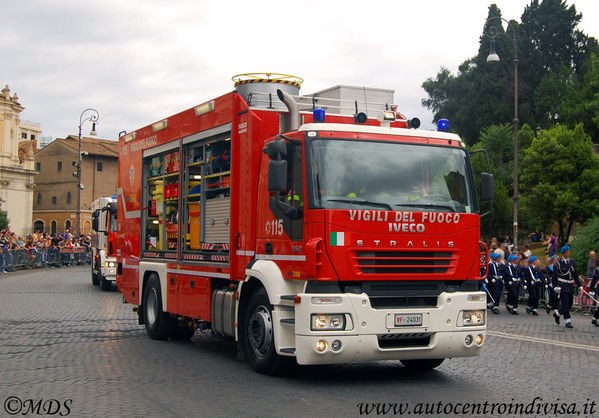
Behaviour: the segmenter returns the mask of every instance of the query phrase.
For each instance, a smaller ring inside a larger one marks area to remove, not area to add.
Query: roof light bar
[[[169,120],[165,119],[163,121],[157,122],[152,125],[153,132],[156,132],[164,129],[167,128],[168,123],[167,121]]]
[[[128,134],[123,137],[125,143],[127,143],[135,139],[136,138],[136,134],[137,133],[133,132],[129,134]]]
[[[196,116],[200,116],[204,114],[208,113],[214,110],[214,101],[210,101],[210,102],[205,103],[194,108],[195,114]]]

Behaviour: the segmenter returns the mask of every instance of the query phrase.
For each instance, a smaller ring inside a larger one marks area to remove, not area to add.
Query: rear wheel
[[[257,372],[269,375],[276,375],[285,372],[294,362],[294,358],[280,356],[276,353],[272,315],[272,308],[265,290],[261,287],[252,295],[248,304],[244,321],[244,328],[243,337],[248,360],[252,366]]]
[[[418,359],[414,360],[401,360],[401,363],[406,367],[415,370],[430,370],[434,369],[439,366],[443,363],[444,359]]]
[[[94,272],[92,269],[91,276],[92,280],[92,284],[95,286],[97,286],[101,283],[100,282],[98,274],[94,273]]]
[[[166,339],[174,335],[176,331],[176,323],[170,314],[163,311],[161,291],[158,276],[152,273],[148,279],[145,287],[143,308],[145,328],[148,336],[153,339]]]

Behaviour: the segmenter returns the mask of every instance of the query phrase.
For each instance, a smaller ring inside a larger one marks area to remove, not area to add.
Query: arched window
[[[57,224],[56,220],[52,220],[51,223],[51,232],[52,234],[56,234],[57,230]]]
[[[34,223],[33,228],[34,232],[45,232],[45,224],[43,220],[36,220]]]
[[[67,194],[67,204],[70,204],[72,200],[72,195],[70,191]]]
[[[66,220],[65,223],[65,231],[71,229],[71,222],[70,220]]]

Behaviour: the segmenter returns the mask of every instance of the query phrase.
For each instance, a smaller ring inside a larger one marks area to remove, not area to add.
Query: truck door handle
[[[272,242],[268,241],[265,244],[265,253],[269,255],[272,255],[273,253],[273,246]]]

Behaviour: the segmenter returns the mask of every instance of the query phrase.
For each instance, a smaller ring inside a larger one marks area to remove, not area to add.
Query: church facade
[[[37,174],[34,156],[41,133],[41,129],[38,124],[27,122],[21,123],[20,114],[25,108],[20,104],[16,92],[11,96],[9,87],[5,86],[0,93],[0,209],[7,212],[10,230],[18,235],[24,236],[32,232],[33,192]]]

